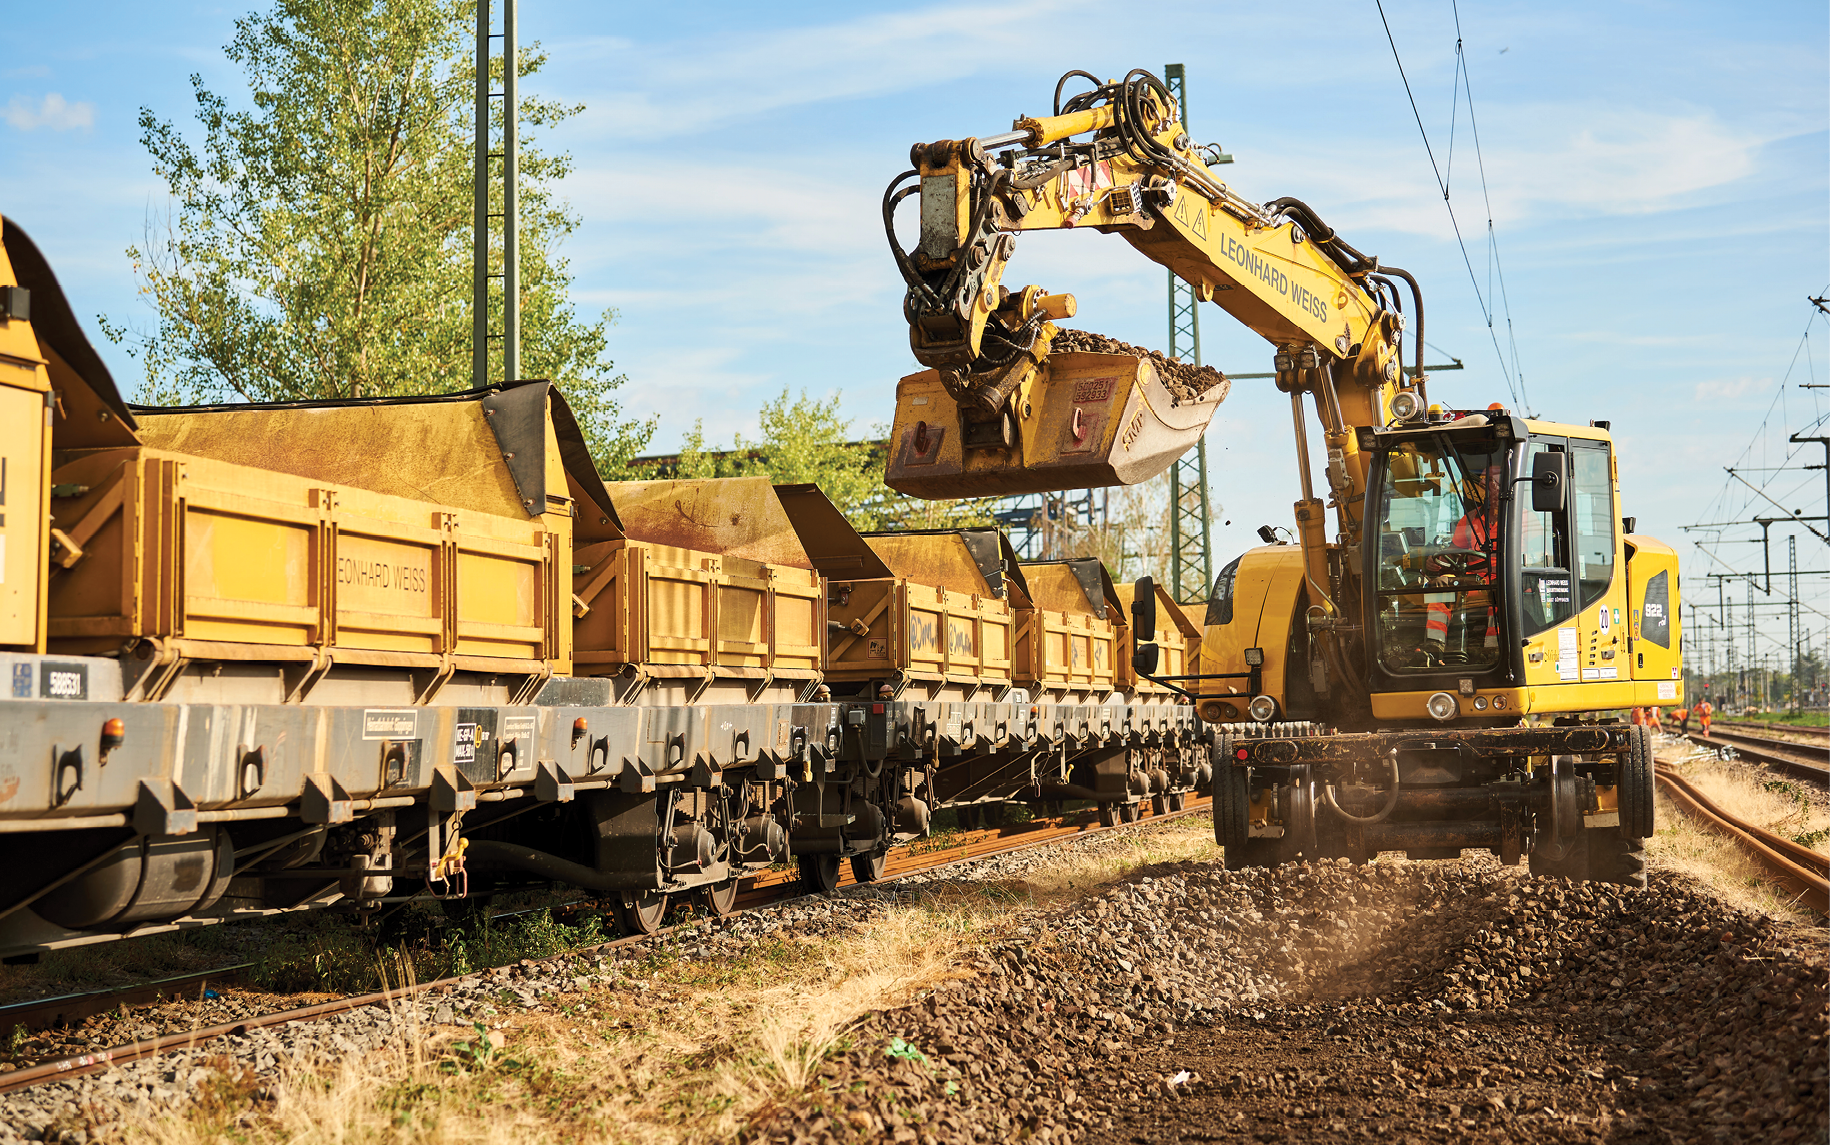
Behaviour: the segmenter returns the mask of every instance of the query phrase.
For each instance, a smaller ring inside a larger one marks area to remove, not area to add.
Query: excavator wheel
[[[1589,841],[1589,879],[1639,889],[1647,888],[1646,859],[1642,840],[1623,837],[1611,828],[1598,828],[1584,833],[1592,835]]]
[[[1618,834],[1625,840],[1636,841],[1651,837],[1654,832],[1654,760],[1650,727],[1635,724],[1629,731],[1629,748],[1618,756],[1618,804],[1620,819]]]

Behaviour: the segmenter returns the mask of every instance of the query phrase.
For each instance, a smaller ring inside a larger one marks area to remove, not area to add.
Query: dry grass
[[[1215,856],[1208,819],[1194,817],[1056,852],[1018,882],[944,883],[840,933],[766,938],[729,957],[687,961],[664,949],[641,965],[623,964],[624,982],[566,998],[563,1006],[493,1017],[487,1032],[450,1027],[414,1029],[385,1050],[358,1058],[290,1061],[278,1079],[231,1078],[180,1110],[151,1119],[129,1117],[119,1124],[126,1139],[157,1145],[200,1145],[229,1137],[255,1145],[284,1142],[335,1145],[506,1145],[553,1141],[687,1143],[730,1141],[759,1110],[805,1091],[824,1058],[843,1045],[849,1024],[869,1011],[898,1004],[961,971],[966,954],[1003,933],[1041,902],[1076,897],[1148,864]]]
[[[1802,922],[1819,921],[1819,916],[1793,902],[1795,895],[1776,885],[1740,842],[1702,826],[1660,791],[1657,806],[1657,834],[1646,843],[1648,856],[1662,865],[1698,879],[1732,905],[1767,915]],[[1681,746],[1660,760],[1672,765],[1725,813],[1830,855],[1830,813],[1796,783],[1773,779],[1769,773],[1742,764],[1725,763],[1706,753],[1680,756]]]

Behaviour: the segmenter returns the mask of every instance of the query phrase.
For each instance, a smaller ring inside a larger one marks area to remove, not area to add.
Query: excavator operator
[[[1424,569],[1439,588],[1465,584],[1468,577],[1490,586],[1495,583],[1494,540],[1500,525],[1498,519],[1505,480],[1503,465],[1493,463],[1484,469],[1481,500],[1471,502],[1452,528],[1451,551],[1429,558]],[[1465,592],[1428,595],[1425,639],[1419,653],[1431,664],[1445,664],[1452,610],[1459,613],[1464,647],[1475,647],[1478,624],[1481,645],[1491,657],[1499,642],[1497,605],[1491,588]]]

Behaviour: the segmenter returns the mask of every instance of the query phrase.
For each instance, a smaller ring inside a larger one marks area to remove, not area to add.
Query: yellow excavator
[[[1430,401],[1423,365],[1423,295],[1415,277],[1356,250],[1300,199],[1248,200],[1212,170],[1231,159],[1190,139],[1172,92],[1147,70],[1112,81],[1072,71],[1057,85],[1052,116],[1018,118],[1007,134],[918,144],[882,200],[886,235],[908,288],[904,308],[920,372],[900,380],[886,483],[916,496],[945,497],[1135,484],[1161,472],[1203,434],[1226,386],[1179,383],[1147,357],[1097,352],[1055,324],[1076,314],[1073,295],[1002,284],[1019,232],[1082,228],[1117,234],[1273,344],[1276,386],[1291,398],[1300,491],[1289,544],[1264,527],[1265,544],[1226,563],[1212,589],[1196,671],[1172,678],[1203,719],[1214,756],[1215,833],[1231,867],[1401,851],[1414,858],[1453,857],[1472,847],[1542,872],[1644,886],[1643,840],[1654,831],[1650,732],[1620,711],[1683,702],[1677,555],[1620,514],[1616,455],[1608,423],[1553,424],[1495,404],[1461,409]],[[1136,592],[1137,670],[1156,678],[1154,592]],[[919,241],[905,250],[895,228],[899,205],[919,197]],[[1319,496],[1307,442],[1312,405],[1326,452]],[[1403,369],[1407,337],[1416,368]]]

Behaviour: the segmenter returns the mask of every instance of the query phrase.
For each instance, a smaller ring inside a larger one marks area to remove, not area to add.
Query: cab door
[[[1580,680],[1585,684],[1611,684],[1632,679],[1628,663],[1628,628],[1622,622],[1626,615],[1625,567],[1621,545],[1611,449],[1606,440],[1569,439],[1571,462],[1569,509],[1573,549],[1576,616],[1580,647]],[[1608,700],[1598,699],[1595,706],[1611,706]]]

